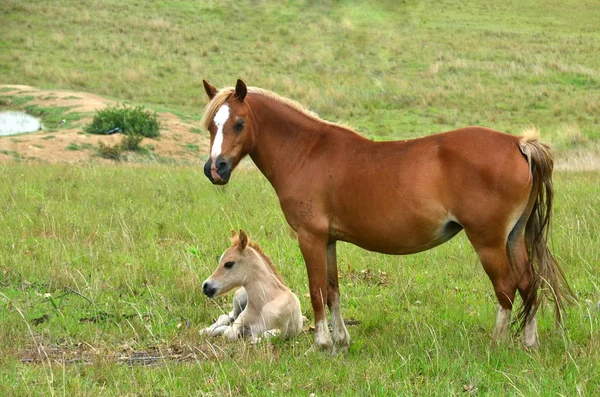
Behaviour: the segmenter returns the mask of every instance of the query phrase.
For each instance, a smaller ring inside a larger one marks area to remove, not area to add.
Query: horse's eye
[[[245,124],[245,120],[241,119],[240,119],[236,121],[234,125],[234,130],[237,132],[239,132],[243,129]]]
[[[224,264],[224,267],[227,269],[231,269],[235,264],[235,262],[229,261]]]

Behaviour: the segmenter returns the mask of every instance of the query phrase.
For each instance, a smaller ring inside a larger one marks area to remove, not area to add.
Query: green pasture
[[[572,395],[578,391],[591,396],[600,386],[596,365],[600,358],[599,259],[600,198],[597,193],[598,172],[556,174],[557,194],[552,246],[578,297],[578,304],[568,308],[565,329],[556,329],[550,311],[540,316],[541,349],[531,352],[524,351],[517,336],[506,347],[489,346],[496,305],[491,285],[464,235],[426,253],[402,257],[379,255],[340,243],[339,252],[344,316],[360,322],[348,328],[354,342],[346,355],[334,358],[318,353],[305,356],[314,336],[308,332],[293,340],[251,345],[201,337],[197,332],[231,307],[227,297],[210,301],[201,294],[201,282],[215,269],[218,257],[228,245],[229,230],[243,227],[273,257],[289,285],[300,298],[305,316],[312,320],[305,269],[297,244],[285,223],[271,187],[258,171],[239,169],[228,187],[218,188],[206,183],[201,169],[164,166],[138,168],[87,166],[36,167],[27,163],[4,166],[0,175],[1,230],[0,271],[0,382],[2,395],[106,395],[285,394],[303,395],[406,394],[445,395],[477,390],[481,394]]]
[[[523,351],[518,334],[505,346],[489,345],[497,305],[490,283],[464,234],[433,250],[405,257],[384,256],[339,243],[343,317],[358,323],[348,327],[353,342],[348,353],[338,358],[319,353],[305,355],[314,338],[308,327],[312,319],[305,268],[297,244],[284,219],[272,188],[260,173],[245,165],[235,172],[229,186],[212,187],[199,168],[158,164],[101,166],[92,161],[81,166],[17,162],[0,166],[0,395],[155,396],[206,395],[439,395],[594,396],[600,394],[600,172],[555,172],[556,203],[550,244],[579,300],[568,308],[563,328],[555,327],[551,310],[539,313],[540,350]],[[345,123],[373,139],[408,138],[474,124],[516,133],[533,124],[541,130],[543,139],[553,145],[560,159],[576,157],[592,163],[600,157],[600,5],[593,1],[327,1],[104,1],[100,2],[3,0],[0,4],[0,83],[89,92],[198,121],[206,100],[202,78],[219,87],[233,85],[237,78],[296,100],[328,120]],[[242,227],[265,248],[300,301],[308,321],[305,333],[294,340],[257,344],[203,338],[198,332],[231,307],[227,297],[210,301],[201,294],[201,282],[213,271],[228,242],[229,230]]]

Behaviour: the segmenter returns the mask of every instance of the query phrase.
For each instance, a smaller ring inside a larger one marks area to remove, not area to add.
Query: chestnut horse
[[[493,337],[496,342],[508,338],[511,313],[517,289],[524,301],[520,315],[524,346],[531,347],[538,345],[536,311],[545,295],[554,301],[558,321],[564,304],[573,295],[563,274],[546,245],[553,198],[552,178],[553,160],[550,149],[535,136],[518,137],[481,127],[470,127],[405,141],[374,142],[343,126],[323,120],[297,103],[260,88],[248,87],[239,79],[235,87],[218,90],[204,80],[204,88],[210,100],[204,111],[203,125],[210,132],[211,150],[203,171],[213,184],[228,183],[232,171],[244,156],[249,155],[274,188],[287,221],[296,232],[307,269],[311,301],[314,312],[316,330],[314,347],[341,352],[348,348],[350,339],[341,315],[336,254],[336,241],[347,241],[368,250],[389,254],[410,254],[426,250],[442,244],[464,229],[493,285],[499,303]],[[333,332],[329,333],[325,303],[329,307]]]

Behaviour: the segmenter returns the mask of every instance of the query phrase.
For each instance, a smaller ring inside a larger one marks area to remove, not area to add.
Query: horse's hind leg
[[[506,245],[495,248],[480,248],[478,252],[481,262],[493,285],[496,296],[499,303],[494,330],[492,337],[495,342],[503,342],[508,340],[511,314],[517,287],[517,284],[506,253]]]
[[[330,310],[333,332],[334,354],[345,352],[348,348],[350,343],[350,337],[345,325],[341,314],[340,299],[336,250],[336,241],[333,242],[329,242],[327,246],[327,269],[328,285],[327,304]]]
[[[508,340],[511,313],[517,288],[517,281],[511,268],[506,249],[506,238],[488,239],[482,238],[482,234],[466,232],[473,245],[488,276],[492,282],[497,299],[499,303],[492,339],[496,342],[502,342]]]
[[[537,329],[537,321],[535,315],[536,308],[535,307],[536,301],[535,296],[529,296],[535,294],[533,281],[534,277],[533,270],[530,265],[528,258],[524,237],[522,235],[514,241],[510,241],[508,245],[508,250],[511,257],[515,274],[518,281],[518,289],[523,301],[524,306],[527,307],[527,302],[531,299],[532,306],[529,310],[532,314],[530,315],[525,309],[524,314],[523,341],[523,345],[528,348],[536,347],[539,345]]]

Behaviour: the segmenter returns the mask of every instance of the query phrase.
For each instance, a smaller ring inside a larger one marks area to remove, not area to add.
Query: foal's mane
[[[307,109],[299,103],[291,99],[283,97],[271,91],[256,87],[247,87],[248,93],[257,94],[272,99],[277,102],[293,109],[313,120],[332,126],[339,127],[357,134],[357,132],[348,127],[341,124],[328,121],[321,118],[314,112]],[[205,107],[203,113],[202,124],[205,129],[208,130],[211,122],[219,109],[235,91],[235,87],[227,87],[220,90]]]
[[[285,284],[285,283],[281,275],[275,266],[272,260],[269,256],[265,254],[261,246],[257,243],[248,239],[248,247],[249,247],[255,250],[268,266],[268,267],[276,277],[281,283]],[[232,247],[239,246],[241,245],[239,234],[231,238]]]

